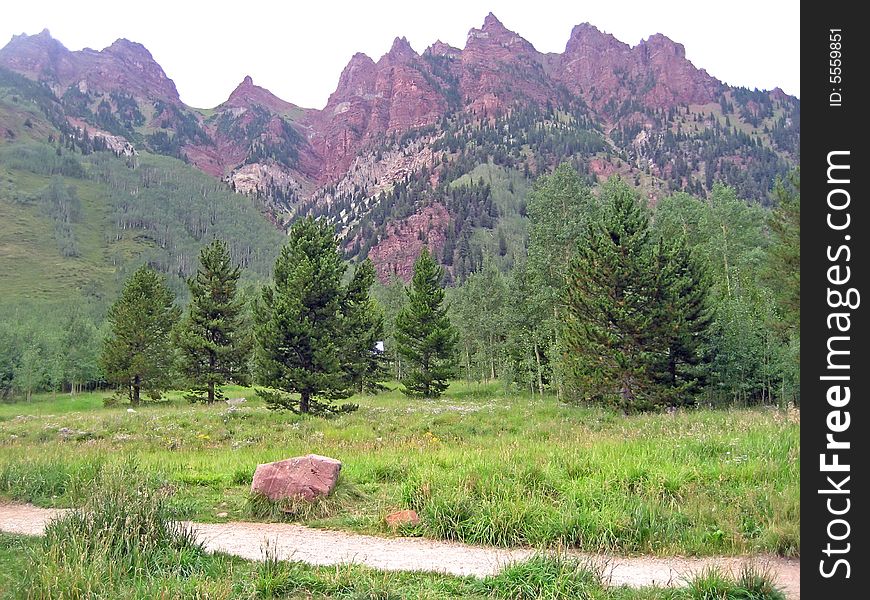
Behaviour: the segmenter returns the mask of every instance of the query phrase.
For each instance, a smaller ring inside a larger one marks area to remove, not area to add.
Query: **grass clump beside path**
[[[21,589],[28,590],[28,596],[52,598],[60,594],[70,598],[121,597],[126,589],[131,588],[142,592],[153,591],[153,580],[161,578],[188,577],[204,557],[204,553],[190,528],[173,520],[164,491],[155,488],[139,476],[130,463],[104,470],[93,482],[92,492],[82,506],[48,523],[40,544],[27,552],[31,567],[25,570],[20,578]]]
[[[144,476],[168,491],[167,503],[180,518],[204,521],[291,519],[308,525],[388,535],[384,516],[400,509],[416,509],[423,522],[407,534],[497,546],[563,546],[619,554],[708,555],[768,552],[785,556],[800,555],[800,506],[799,415],[768,409],[695,410],[625,417],[605,410],[564,405],[553,398],[504,393],[499,387],[454,383],[441,400],[411,400],[396,392],[353,398],[360,411],[329,420],[268,411],[250,389],[228,389],[228,397],[248,397],[239,407],[189,405],[176,392],[167,403],[141,407],[134,412],[102,406],[102,394],[37,398],[33,403],[0,404],[0,497],[50,506],[77,506],[82,502],[90,480],[127,457],[134,457]],[[255,465],[311,452],[331,456],[344,462],[335,494],[320,505],[284,514],[250,499],[248,492]]]
[[[748,570],[736,578],[712,570],[678,588],[632,588],[606,586],[597,570],[571,558],[539,555],[506,568],[500,574],[482,579],[426,573],[383,572],[355,565],[316,567],[293,561],[279,561],[266,549],[266,560],[256,563],[220,554],[206,554],[190,536],[190,531],[170,522],[161,495],[137,483],[124,492],[120,487],[100,492],[87,504],[92,513],[73,511],[51,523],[43,539],[0,534],[0,595],[5,598],[69,600],[82,598],[107,599],[197,598],[218,600],[276,598],[326,598],[367,600],[456,598],[506,600],[784,600],[783,595],[763,572]],[[119,500],[123,501],[126,516],[121,516]]]

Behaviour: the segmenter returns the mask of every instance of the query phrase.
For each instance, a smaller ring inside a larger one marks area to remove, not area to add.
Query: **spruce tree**
[[[650,372],[651,357],[648,337],[655,313],[651,305],[655,291],[655,283],[650,262],[649,215],[634,191],[620,179],[614,177],[607,182],[602,191],[602,212],[590,225],[586,240],[580,243],[576,259],[572,261],[569,272],[564,335],[564,359],[567,363],[569,379],[582,399],[615,406],[626,412],[651,407],[655,392]]]
[[[766,279],[774,292],[776,303],[782,314],[782,324],[789,334],[799,336],[800,324],[800,172],[796,169],[785,182],[777,180],[774,190],[776,206],[769,220],[770,227],[773,234],[773,243],[768,251]]]
[[[240,267],[232,265],[228,249],[225,243],[219,240],[215,240],[200,251],[200,266],[194,276],[186,281],[192,297],[184,318],[174,333],[174,340],[179,353],[179,366],[182,373],[192,384],[192,390],[187,396],[189,400],[211,403],[223,397],[220,387],[230,381],[245,385],[248,381],[247,361],[250,350],[250,341],[244,330],[244,303],[237,295],[237,287],[241,272]]]
[[[356,267],[345,292],[342,310],[344,320],[343,335],[345,346],[342,357],[344,363],[343,368],[354,390],[361,392],[367,390],[378,391],[384,388],[378,383],[387,377],[384,355],[375,349],[377,342],[385,340],[384,314],[370,296],[370,290],[375,280],[375,269],[371,260],[367,259]]]
[[[437,265],[425,246],[414,266],[414,274],[407,293],[408,301],[396,318],[396,329],[395,334],[398,353],[404,358],[407,364],[402,381],[404,387],[403,392],[409,395],[431,398],[440,396],[448,386],[448,379],[453,375],[455,350],[459,336],[449,319],[444,302],[444,291],[440,283],[443,277],[443,269]]]
[[[274,389],[258,391],[271,409],[287,409],[302,413],[324,413],[335,412],[332,401],[348,397],[351,393],[349,380],[342,364],[341,355],[346,346],[343,340],[344,326],[341,304],[346,292],[340,282],[344,269],[333,228],[324,221],[316,221],[309,217],[296,222],[291,229],[288,242],[282,249],[274,266],[274,284],[263,289],[261,300],[255,308],[256,366],[259,383]],[[292,398],[291,393],[299,393],[299,399]],[[352,408],[347,404],[337,410]]]
[[[180,310],[175,306],[173,294],[160,276],[147,265],[143,265],[128,279],[119,298],[108,311],[107,319],[110,326],[110,333],[104,344],[101,360],[105,376],[108,381],[122,387],[127,393],[130,403],[135,406],[140,404],[140,391],[146,391],[154,398],[158,398],[163,390],[171,383],[173,356],[170,334],[173,326],[179,318]]]
[[[710,281],[701,263],[689,247],[683,235],[667,241],[660,239],[654,251],[652,267],[655,278],[655,292],[652,300],[654,315],[649,337],[648,348],[654,353],[653,376],[659,385],[658,403],[681,404],[693,403],[693,394],[705,383],[708,368],[705,345],[711,321],[709,302]]]

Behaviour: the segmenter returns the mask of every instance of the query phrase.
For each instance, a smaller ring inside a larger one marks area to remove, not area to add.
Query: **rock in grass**
[[[309,501],[328,495],[334,488],[337,482],[342,463],[332,458],[314,454],[258,465],[255,471],[250,492],[262,495],[273,501],[289,498],[303,499]]]
[[[420,524],[420,519],[417,513],[413,510],[402,510],[386,516],[385,520],[388,526],[393,529],[397,529],[402,526],[408,525],[411,526],[415,526]]]

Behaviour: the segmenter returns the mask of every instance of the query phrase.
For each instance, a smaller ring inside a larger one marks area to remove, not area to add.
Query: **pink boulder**
[[[388,526],[394,529],[404,525],[408,525],[415,526],[420,524],[420,519],[417,513],[413,510],[403,510],[391,514],[385,517],[385,520]]]
[[[251,492],[261,494],[274,501],[293,497],[311,501],[329,494],[334,488],[337,482],[342,462],[331,458],[313,454],[280,461],[258,465],[253,477]]]

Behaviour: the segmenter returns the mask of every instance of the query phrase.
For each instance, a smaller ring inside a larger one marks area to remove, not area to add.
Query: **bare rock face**
[[[714,101],[722,87],[721,83],[702,69],[697,69],[686,59],[684,47],[661,34],[656,34],[632,47],[584,22],[573,29],[565,51],[561,56],[561,68],[555,72],[570,91],[580,96],[595,109],[599,110],[614,99],[620,102],[633,97],[649,107],[666,108],[685,103],[703,104]]]
[[[181,103],[175,84],[165,73],[146,48],[140,44],[121,38],[100,52],[89,48],[78,51],[70,51],[51,36],[47,29],[38,34],[15,36],[9,44],[0,50],[0,65],[30,77],[48,82],[61,94],[71,85],[77,85],[81,91],[89,90],[102,93],[117,91],[140,99],[159,100],[177,105]]]
[[[301,113],[304,109],[279,98],[266,89],[254,84],[251,76],[246,76],[230,95],[228,99],[220,108],[249,108],[255,105],[260,105],[275,113],[286,114]]]
[[[413,266],[424,245],[436,257],[443,248],[446,235],[446,229],[450,221],[450,216],[446,208],[439,202],[422,208],[418,212],[403,220],[390,223],[385,236],[369,253],[381,281],[387,283],[393,275],[405,281],[410,281],[413,275]]]
[[[470,30],[466,45],[461,54],[460,92],[470,111],[480,114],[484,113],[490,115],[503,111],[515,102],[531,102],[542,105],[556,94],[552,81],[546,75],[541,54],[526,40],[507,28],[490,12],[485,19],[482,28]]]
[[[252,481],[251,492],[261,494],[273,501],[289,498],[299,498],[310,501],[326,496],[333,490],[337,482],[342,463],[332,458],[313,454],[291,458],[280,461],[258,465]]]
[[[345,173],[359,150],[367,143],[389,133],[402,132],[412,128],[433,124],[446,112],[447,104],[441,93],[434,86],[427,66],[411,47],[405,38],[396,38],[389,52],[376,63],[366,55],[359,53],[354,56],[342,73],[337,87],[323,110],[311,116],[312,144],[322,162],[321,181],[334,181]]]
[[[75,78],[78,70],[75,54],[67,49],[63,44],[52,37],[48,29],[44,29],[40,34],[30,36],[25,34],[17,35],[4,47],[0,51],[0,65],[34,79],[50,81],[55,80],[71,80]]]
[[[386,516],[385,520],[388,526],[393,529],[397,529],[402,526],[406,525],[415,526],[420,524],[420,519],[417,513],[413,510],[402,510]]]
[[[440,40],[438,40],[428,47],[424,52],[424,56],[428,55],[430,56],[445,57],[450,59],[454,59],[460,57],[462,50],[445,43]]]

